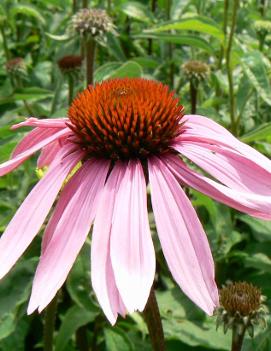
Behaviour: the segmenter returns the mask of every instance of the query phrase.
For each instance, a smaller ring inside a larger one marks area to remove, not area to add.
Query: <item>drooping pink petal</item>
[[[69,128],[65,128],[57,132],[53,135],[49,136],[43,140],[39,141],[34,145],[27,149],[26,151],[22,152],[15,157],[1,164],[0,165],[0,176],[2,176],[12,171],[16,168],[32,155],[34,153],[45,146],[61,137],[67,136],[70,132]]]
[[[166,166],[159,159],[154,157],[148,163],[150,180],[152,205],[156,222],[158,234],[164,254],[170,270],[174,278],[188,297],[208,314],[211,315],[214,309],[218,304],[218,293],[214,277],[214,264],[209,246],[208,241],[196,213],[187,197],[175,178]]]
[[[118,314],[125,314],[125,310],[120,295],[116,286],[110,255],[110,240],[112,219],[116,195],[121,181],[125,173],[125,169],[121,163],[116,163],[105,185],[100,197],[93,229],[91,247],[91,275],[92,285],[98,300],[106,316],[112,325],[115,324]]]
[[[19,154],[24,152],[36,145],[36,144],[53,135],[61,130],[60,128],[40,128],[38,127],[28,133],[17,145],[12,154],[12,158],[14,158],[19,155]]]
[[[130,313],[136,310],[142,311],[146,304],[154,278],[155,272],[155,255],[149,225],[148,221],[147,204],[146,185],[143,170],[139,161],[130,161],[126,168],[125,173],[120,183],[116,196],[112,224],[110,244],[110,253],[116,284],[125,306]]]
[[[177,156],[169,155],[162,158],[165,163],[179,180],[189,186],[213,198],[218,201],[236,209],[242,212],[244,212],[252,216],[263,219],[271,219],[271,197],[254,194],[229,188],[192,170],[186,166],[184,162],[180,160]]]
[[[41,151],[41,153],[38,159],[37,164],[38,168],[43,168],[41,167],[49,166],[53,161],[56,155],[62,146],[61,145],[61,139],[59,139],[45,146]]]
[[[31,127],[50,128],[62,128],[62,129],[67,127],[66,122],[70,121],[69,120],[68,118],[42,119],[38,119],[33,117],[29,117],[31,118],[28,118],[24,121],[14,125],[10,128],[15,129],[23,127]]]
[[[59,201],[67,204],[58,223],[56,223],[53,219],[55,230],[41,257],[34,279],[33,287],[30,301],[28,309],[28,313],[32,313],[37,307],[40,312],[48,305],[64,282],[80,250],[83,245],[90,230],[96,211],[98,196],[103,187],[109,167],[109,161],[95,160],[90,160],[85,162],[76,174],[71,179],[63,191]],[[71,195],[68,202],[65,194]],[[58,217],[58,211],[54,212]],[[59,207],[64,208],[61,204]],[[73,193],[71,194],[71,188]]]
[[[173,146],[175,150],[176,150],[189,159],[222,183],[233,189],[254,194],[271,195],[271,173],[266,170],[250,159],[249,155],[244,156],[234,150],[211,144],[197,142],[183,141]]]
[[[71,170],[79,160],[81,156],[81,152],[77,152],[70,154],[63,158],[61,156],[69,150],[66,146],[61,152],[46,174],[32,190],[24,201],[7,227],[0,239],[0,279],[8,272],[30,244],[38,232],[46,217],[61,187],[63,182]]]
[[[185,128],[183,133],[176,139],[177,142],[183,140],[188,140],[198,142],[207,143],[219,146],[223,146],[227,148],[232,149],[248,158],[269,172],[271,172],[271,161],[267,157],[260,153],[256,150],[248,145],[240,141],[235,137],[227,130],[223,127],[212,120],[206,117],[198,115],[185,115],[183,118]]]

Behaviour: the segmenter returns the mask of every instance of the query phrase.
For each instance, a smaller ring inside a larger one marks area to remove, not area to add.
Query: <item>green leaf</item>
[[[162,23],[155,27],[149,28],[143,32],[162,32],[172,30],[177,30],[194,31],[210,35],[216,38],[222,42],[224,39],[224,34],[216,23],[212,20],[208,18],[204,17],[196,17],[192,18],[189,18],[181,20],[174,21]]]
[[[36,87],[27,87],[29,88],[18,89],[13,95],[5,97],[0,98],[0,105],[10,103],[17,102],[15,101],[29,100],[36,101],[45,99],[52,96],[53,94],[51,91],[44,89]]]
[[[113,329],[105,329],[104,334],[105,334],[106,350],[109,351],[133,351],[134,349],[132,344],[126,334],[120,329],[116,327]]]
[[[116,62],[108,63],[100,67],[95,71],[94,78],[95,81],[100,81],[111,78],[137,77],[141,77],[143,73],[142,68],[139,64],[133,61],[127,61],[126,63],[122,64]]]
[[[63,351],[68,343],[69,340],[76,331],[79,328],[94,320],[96,316],[92,311],[89,311],[84,308],[80,308],[79,306],[72,306],[65,314],[62,319],[62,323],[56,338],[55,351]]]
[[[153,22],[153,16],[149,9],[146,6],[139,2],[134,1],[131,1],[123,3],[121,9],[126,15],[135,19],[142,22],[149,23]]]
[[[268,77],[268,72],[264,63],[264,58],[262,54],[257,51],[252,52],[248,52],[241,58],[240,62],[247,77],[252,85],[263,100],[270,106],[271,104],[271,88],[270,83]]]
[[[32,282],[33,275],[36,263],[36,259],[32,259],[30,260],[20,261],[11,272],[1,281],[0,298],[0,318],[6,314],[14,310],[28,299]]]
[[[14,19],[15,20],[16,15],[21,14],[26,16],[31,17],[37,20],[37,22],[43,25],[47,24],[43,16],[41,15],[39,10],[38,10],[34,7],[29,5],[19,4],[18,3],[11,8],[10,13],[11,15]]]
[[[253,255],[248,255],[245,257],[244,258],[244,264],[247,268],[248,267],[254,268],[266,273],[271,273],[271,262],[270,258],[266,255],[262,253],[257,253]]]
[[[260,242],[271,241],[271,222],[260,220],[252,217],[246,216],[240,216],[242,215],[238,216],[240,220],[247,224],[251,229],[253,235],[256,240]]]
[[[214,53],[214,50],[210,43],[203,39],[197,36],[191,34],[191,35],[168,34],[166,34],[168,33],[142,33],[144,34],[136,35],[133,37],[136,39],[143,39],[147,38],[162,41],[168,42],[181,45],[194,47],[202,49],[208,52],[209,53]]]
[[[266,139],[271,137],[271,122],[267,122],[267,123],[262,124],[258,127],[247,133],[241,137],[241,140],[244,142],[248,143],[257,141],[262,140],[266,140]]]
[[[65,34],[59,35],[55,35],[48,32],[45,32],[45,35],[49,37],[51,39],[58,41],[65,41],[69,39],[71,39],[71,35]]]
[[[136,77],[141,77],[143,74],[142,67],[137,63],[133,61],[128,61],[122,65],[111,74],[109,78],[123,78],[127,77],[131,78]]]
[[[11,334],[15,329],[16,324],[15,323],[15,318],[14,314],[6,314],[0,318],[0,340],[5,338]]]

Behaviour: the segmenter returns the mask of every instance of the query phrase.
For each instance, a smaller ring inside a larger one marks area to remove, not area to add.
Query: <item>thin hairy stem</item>
[[[149,297],[148,301],[144,310],[143,313],[144,318],[147,324],[148,329],[152,345],[154,351],[165,351],[165,343],[163,330],[160,313],[155,295],[154,289],[152,287]]]
[[[92,38],[90,38],[85,40],[85,52],[86,58],[85,56],[86,62],[86,76],[87,86],[93,84],[94,63],[95,57],[95,52],[96,44],[94,39]]]
[[[195,83],[194,83],[192,79],[190,81],[190,94],[191,110],[191,114],[196,114],[197,106],[197,94],[198,88]]]
[[[44,324],[43,337],[43,350],[46,351],[53,351],[53,336],[54,332],[56,315],[58,300],[58,295],[56,295],[46,309],[45,314]]]
[[[231,351],[241,351],[244,338],[245,332],[245,327],[243,327],[242,331],[238,333],[238,331],[236,327],[234,327],[232,331],[232,342]]]
[[[233,3],[233,7],[232,20],[231,27],[229,35],[228,43],[226,53],[226,63],[227,73],[229,88],[230,111],[231,127],[231,131],[236,135],[237,133],[235,119],[235,100],[234,91],[233,74],[231,62],[231,53],[234,35],[236,26],[237,12],[239,5],[239,0],[234,0]]]

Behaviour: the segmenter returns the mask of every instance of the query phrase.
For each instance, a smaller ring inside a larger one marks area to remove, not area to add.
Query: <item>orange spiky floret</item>
[[[77,96],[70,107],[68,114],[71,123],[69,125],[78,136],[83,147],[92,155],[113,159],[145,158],[149,155],[162,153],[168,150],[170,142],[173,138],[180,134],[181,130],[181,125],[180,121],[183,115],[183,106],[179,104],[178,98],[174,97],[174,92],[170,92],[168,87],[158,82],[139,78],[125,78],[108,80],[89,87]]]

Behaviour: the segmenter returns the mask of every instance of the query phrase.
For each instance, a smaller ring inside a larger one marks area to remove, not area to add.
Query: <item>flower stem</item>
[[[242,331],[238,333],[238,331],[236,327],[234,327],[232,331],[232,342],[231,351],[241,351],[244,338],[245,332],[245,328],[242,328]]]
[[[56,315],[58,300],[58,294],[57,294],[47,307],[45,313],[44,325],[43,336],[43,350],[46,351],[53,351],[53,338],[55,323]]]
[[[85,326],[81,326],[83,327],[78,328],[76,332],[76,345],[79,351],[88,351],[89,349],[87,333],[87,327]]]
[[[239,0],[234,0],[233,2],[233,6],[232,21],[231,26],[226,53],[226,64],[228,80],[229,88],[230,111],[231,126],[231,130],[233,134],[237,134],[237,130],[235,120],[235,99],[234,92],[233,75],[231,61],[231,52],[233,40],[233,38],[236,26],[237,11],[239,6]]]
[[[82,3],[82,7],[84,8],[88,8],[88,0],[83,0]]]
[[[197,87],[193,81],[194,80],[190,80],[190,91],[191,107],[191,114],[196,114],[197,104]]]
[[[225,44],[225,40],[227,33],[228,18],[229,0],[224,0],[224,4],[223,19],[223,27],[224,39],[224,43],[221,45],[219,58],[218,63],[218,69],[221,69],[222,67],[222,62],[224,55]]]
[[[155,295],[154,289],[152,288],[145,308],[143,312],[143,315],[147,325],[152,345],[154,351],[165,351],[165,343],[163,330],[160,313]]]
[[[69,96],[69,104],[70,106],[73,100],[73,95],[74,81],[72,76],[70,75],[68,76],[68,80]]]
[[[8,48],[6,35],[5,32],[4,26],[0,25],[0,30],[2,37],[4,52],[6,57],[6,61],[8,61],[10,58],[10,53]]]
[[[89,38],[85,40],[85,41],[86,67],[86,76],[87,86],[93,84],[93,78],[94,64],[95,52],[95,48],[96,44],[94,39],[93,38]]]
[[[152,55],[152,49],[153,49],[152,47],[153,41],[152,39],[148,39],[148,55]],[[158,0],[151,0],[151,10],[153,14],[154,14],[156,10],[156,5],[157,5],[156,1]]]

